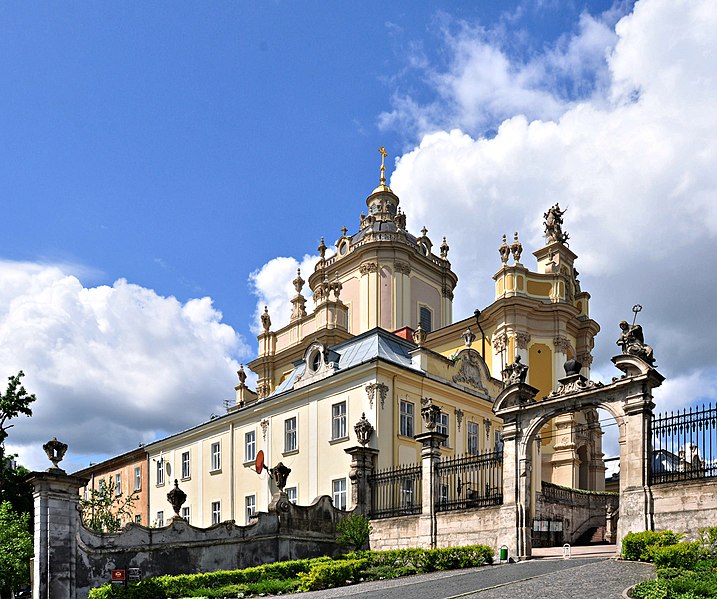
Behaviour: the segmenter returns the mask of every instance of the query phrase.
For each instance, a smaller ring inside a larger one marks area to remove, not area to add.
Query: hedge
[[[174,599],[195,596],[222,596],[225,587],[233,587],[230,592],[260,593],[268,591],[271,585],[267,582],[275,579],[277,589],[293,590],[292,585],[301,590],[314,590],[328,588],[362,580],[373,580],[409,574],[478,566],[493,563],[493,550],[485,545],[469,546],[429,550],[409,549],[378,552],[372,551],[359,551],[346,554],[334,559],[327,557],[279,562],[240,570],[211,572],[202,574],[168,575],[145,579],[137,583],[131,583],[127,587],[109,584],[90,590],[89,599],[155,599],[159,597]]]

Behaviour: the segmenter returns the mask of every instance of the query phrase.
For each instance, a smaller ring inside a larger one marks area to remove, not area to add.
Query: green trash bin
[[[499,555],[499,559],[500,561],[504,561],[508,559],[508,547],[504,545],[500,548]]]

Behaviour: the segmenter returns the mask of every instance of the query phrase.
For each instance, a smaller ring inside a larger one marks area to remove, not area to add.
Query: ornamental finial
[[[381,155],[380,179],[380,185],[385,185],[386,180],[385,175],[385,159],[388,155],[386,150],[384,146],[379,147],[379,152]]]

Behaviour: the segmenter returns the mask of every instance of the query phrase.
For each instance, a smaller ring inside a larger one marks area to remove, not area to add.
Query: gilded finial
[[[382,156],[381,161],[381,166],[380,170],[381,174],[380,179],[380,185],[385,185],[386,180],[385,175],[385,159],[388,155],[386,150],[384,146],[379,147],[379,152]]]

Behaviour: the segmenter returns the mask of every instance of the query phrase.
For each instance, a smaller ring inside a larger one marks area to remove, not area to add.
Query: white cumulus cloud
[[[568,43],[565,51],[550,47],[532,63],[547,66],[563,55],[568,73],[572,54],[605,66],[592,69],[607,79],[587,97],[550,108],[539,94],[507,106],[514,114],[497,122],[492,138],[480,135],[491,126],[466,118],[473,105],[455,85],[436,86],[436,98],[448,95],[459,108],[449,115],[446,129],[424,135],[419,144],[399,158],[390,185],[399,194],[413,231],[425,223],[436,238],[448,232],[453,266],[460,277],[455,314],[460,316],[493,301],[492,275],[500,265],[497,251],[501,234],[518,231],[526,249],[522,262],[534,266],[530,253],[542,245],[542,214],[557,201],[567,210],[565,221],[584,289],[592,294],[592,315],[604,326],[597,339],[596,362],[604,362],[616,352],[617,321],[633,317],[629,309],[638,302],[645,307],[639,317],[663,373],[678,380],[714,381],[715,364],[710,351],[717,327],[710,315],[717,282],[710,263],[717,250],[717,85],[717,35],[717,3],[706,1],[643,0],[607,34],[599,22],[584,15],[579,35]],[[459,45],[449,44],[447,49],[455,54],[454,67],[444,79],[479,84],[481,89],[512,90],[515,86],[538,91],[553,80],[546,69],[525,85],[524,64],[511,64],[499,46],[488,48],[485,36],[467,30]],[[685,387],[694,396],[678,399],[668,384],[656,393],[670,398],[657,406],[682,405],[710,393],[696,385]],[[466,66],[474,55],[494,62],[475,76]],[[419,119],[430,120],[433,108],[413,106]]]
[[[8,376],[22,369],[26,388],[37,396],[32,418],[18,418],[8,440],[8,450],[20,452],[20,462],[31,468],[44,468],[48,465],[37,449],[54,435],[70,445],[69,466],[86,466],[88,456],[122,453],[158,436],[197,424],[222,408],[222,400],[231,398],[238,365],[235,358],[249,353],[247,346],[206,297],[182,302],[120,279],[111,286],[84,287],[78,278],[58,266],[2,261],[0,267],[0,372]]]

